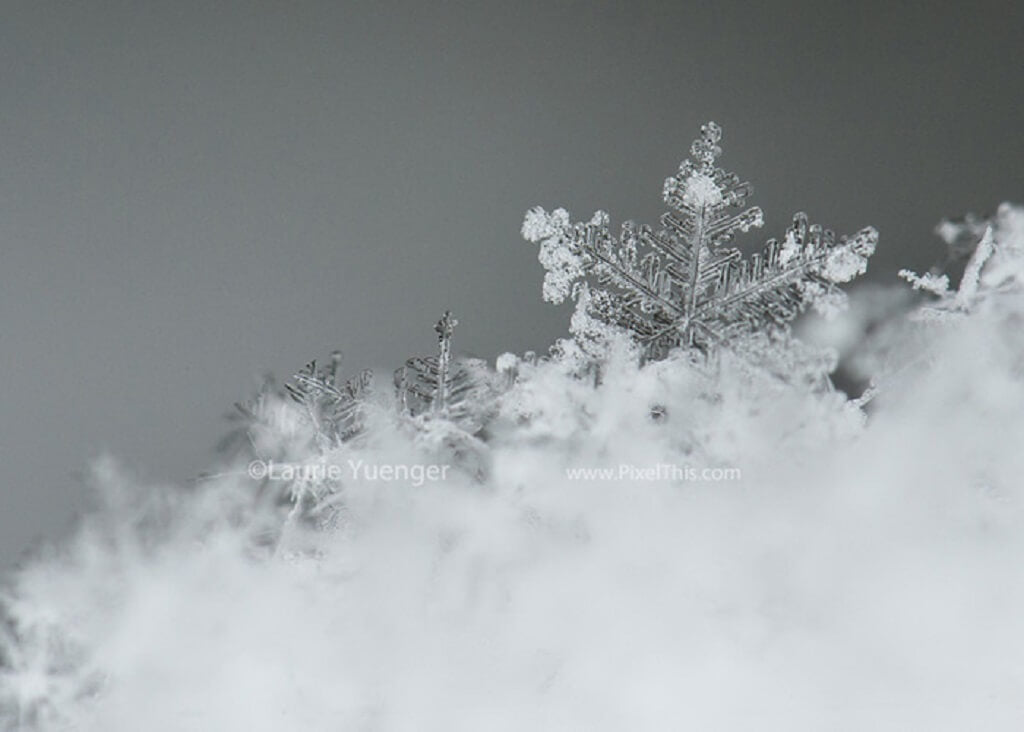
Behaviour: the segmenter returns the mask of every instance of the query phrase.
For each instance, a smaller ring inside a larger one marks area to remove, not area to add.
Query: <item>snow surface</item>
[[[974,309],[953,327],[928,328],[900,319],[860,346],[884,352],[890,364],[869,417],[840,396],[758,381],[725,359],[714,377],[679,358],[637,366],[630,348],[613,349],[599,382],[578,377],[569,361],[534,362],[503,356],[502,371],[518,375],[491,427],[484,480],[456,470],[452,480],[415,487],[401,482],[345,481],[335,528],[290,536],[284,551],[262,552],[260,543],[280,536],[281,510],[257,498],[254,482],[231,473],[193,488],[139,485],[107,459],[94,469],[100,506],[67,545],[46,552],[10,578],[0,632],[0,706],[10,729],[77,729],[109,732],[311,730],[1018,730],[1024,728],[1024,338],[1019,323],[1024,307],[1019,290],[1001,294],[996,307]],[[378,428],[366,445],[335,457],[394,464],[449,460],[398,429]],[[739,480],[651,480],[620,469],[664,466],[741,469]],[[612,469],[608,480],[572,480],[566,469]],[[1006,234],[992,259],[1004,268],[1016,242]],[[863,328],[838,320],[844,348]],[[854,305],[851,316],[878,309]]]

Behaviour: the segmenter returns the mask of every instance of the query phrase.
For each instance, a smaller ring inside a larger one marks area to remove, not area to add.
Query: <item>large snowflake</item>
[[[589,222],[572,224],[564,208],[549,213],[538,206],[527,213],[521,232],[527,240],[540,243],[539,259],[546,270],[543,293],[546,300],[557,303],[572,297],[577,303],[574,333],[593,332],[592,321],[628,330],[652,359],[680,346],[709,351],[756,332],[781,328],[808,305],[826,313],[844,305],[844,294],[835,286],[863,273],[877,242],[877,232],[871,228],[837,240],[831,231],[809,224],[805,214],[796,214],[782,241],[769,240],[761,252],[746,260],[738,249],[726,246],[736,234],[763,225],[763,212],[757,207],[743,208],[752,186],[716,165],[722,130],[710,121],[691,147],[691,155],[665,183],[663,197],[671,209],[662,216],[659,230],[626,221],[617,240],[609,233],[608,214],[599,211]]]

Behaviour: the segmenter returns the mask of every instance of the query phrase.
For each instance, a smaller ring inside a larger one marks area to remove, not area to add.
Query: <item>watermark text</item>
[[[255,460],[249,463],[247,473],[252,479],[291,482],[314,482],[351,480],[373,482],[407,482],[418,488],[429,482],[447,481],[451,466],[446,464],[408,463],[372,463],[362,460],[348,459],[345,464],[323,462],[311,463],[298,463]]]
[[[566,468],[566,476],[569,480],[601,482],[621,481],[668,482],[720,482],[737,481],[742,479],[742,471],[735,467],[699,467],[669,463],[658,463],[651,465],[640,465],[624,463],[615,466],[578,466]]]

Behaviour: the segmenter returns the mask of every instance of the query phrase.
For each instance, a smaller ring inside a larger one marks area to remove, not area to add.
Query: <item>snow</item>
[[[574,226],[564,209],[529,211],[522,234],[540,246],[546,300],[576,299],[570,332],[547,359],[500,355],[493,372],[474,361],[458,361],[478,403],[473,427],[434,413],[408,415],[385,390],[358,394],[364,423],[357,439],[325,442],[302,408],[266,391],[252,410],[262,427],[248,435],[257,454],[309,464],[393,466],[394,481],[369,468],[330,484],[259,483],[236,460],[194,487],[147,485],[105,458],[93,467],[96,506],[64,545],[45,551],[10,576],[0,598],[0,721],[7,729],[118,732],[330,730],[786,730],[1020,730],[1024,724],[1024,373],[1024,209],[1006,205],[990,223],[955,294],[939,275],[904,276],[932,296],[906,317],[899,307],[910,288],[877,292],[848,319],[814,325],[824,349],[765,328],[710,355],[679,347],[660,359],[644,359],[634,333],[598,317],[614,305],[611,294],[587,285],[587,255],[574,237],[606,232],[607,214]],[[876,236],[868,229],[832,250],[818,275],[840,283],[862,273]],[[872,384],[870,410],[822,383],[841,348],[855,374]],[[829,312],[844,301],[841,291],[809,277],[795,281],[809,303]],[[722,193],[706,171],[691,174],[683,195],[705,207]],[[709,123],[693,150],[705,169],[717,158],[720,129]],[[799,215],[781,250],[783,264],[805,252],[806,218]],[[779,378],[777,363],[818,379]],[[416,482],[434,466],[448,479]]]
[[[195,491],[137,484],[109,463],[97,466],[96,485],[105,503],[64,551],[40,559],[14,578],[15,615],[28,650],[44,656],[64,647],[85,661],[51,672],[53,710],[86,730],[177,730],[492,729],[496,730],[837,729],[1016,730],[1024,720],[1020,607],[1024,599],[1024,516],[1019,476],[1024,468],[1024,386],[1017,368],[1024,340],[1006,341],[1008,322],[981,317],[934,340],[941,358],[886,393],[869,421],[841,400],[746,380],[725,361],[717,378],[671,358],[639,368],[627,348],[607,363],[600,384],[575,378],[561,362],[519,363],[520,381],[504,402],[510,419],[495,423],[487,477],[480,483],[463,473],[447,483],[345,482],[345,526],[311,535],[313,550],[262,558],[252,543],[278,520],[244,479],[226,476]],[[733,482],[622,479],[594,482],[567,479],[567,467],[646,465],[738,466],[743,477]],[[399,433],[388,433],[351,453],[377,464],[432,460]],[[22,695],[44,687],[23,676]],[[662,421],[649,418],[654,403],[664,408]],[[4,681],[8,704],[19,687]]]

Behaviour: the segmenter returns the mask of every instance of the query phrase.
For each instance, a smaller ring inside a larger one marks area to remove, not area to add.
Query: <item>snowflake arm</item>
[[[749,323],[754,326],[764,322],[785,323],[808,306],[835,307],[836,284],[848,281],[865,271],[868,257],[873,253],[877,242],[877,231],[867,227],[851,238],[844,237],[836,242],[833,233],[816,225],[810,226],[804,214],[796,214],[782,246],[771,240],[760,254],[755,254],[749,261],[738,261],[723,273],[714,298],[709,298],[699,315],[700,319],[709,322],[719,321],[724,327],[730,323]]]
[[[288,395],[303,408],[325,448],[335,447],[351,439],[362,432],[362,403],[372,381],[372,371],[366,370],[345,382],[340,381],[341,352],[335,351],[332,355],[330,364],[318,369],[315,359],[293,376],[292,382],[285,384]]]

